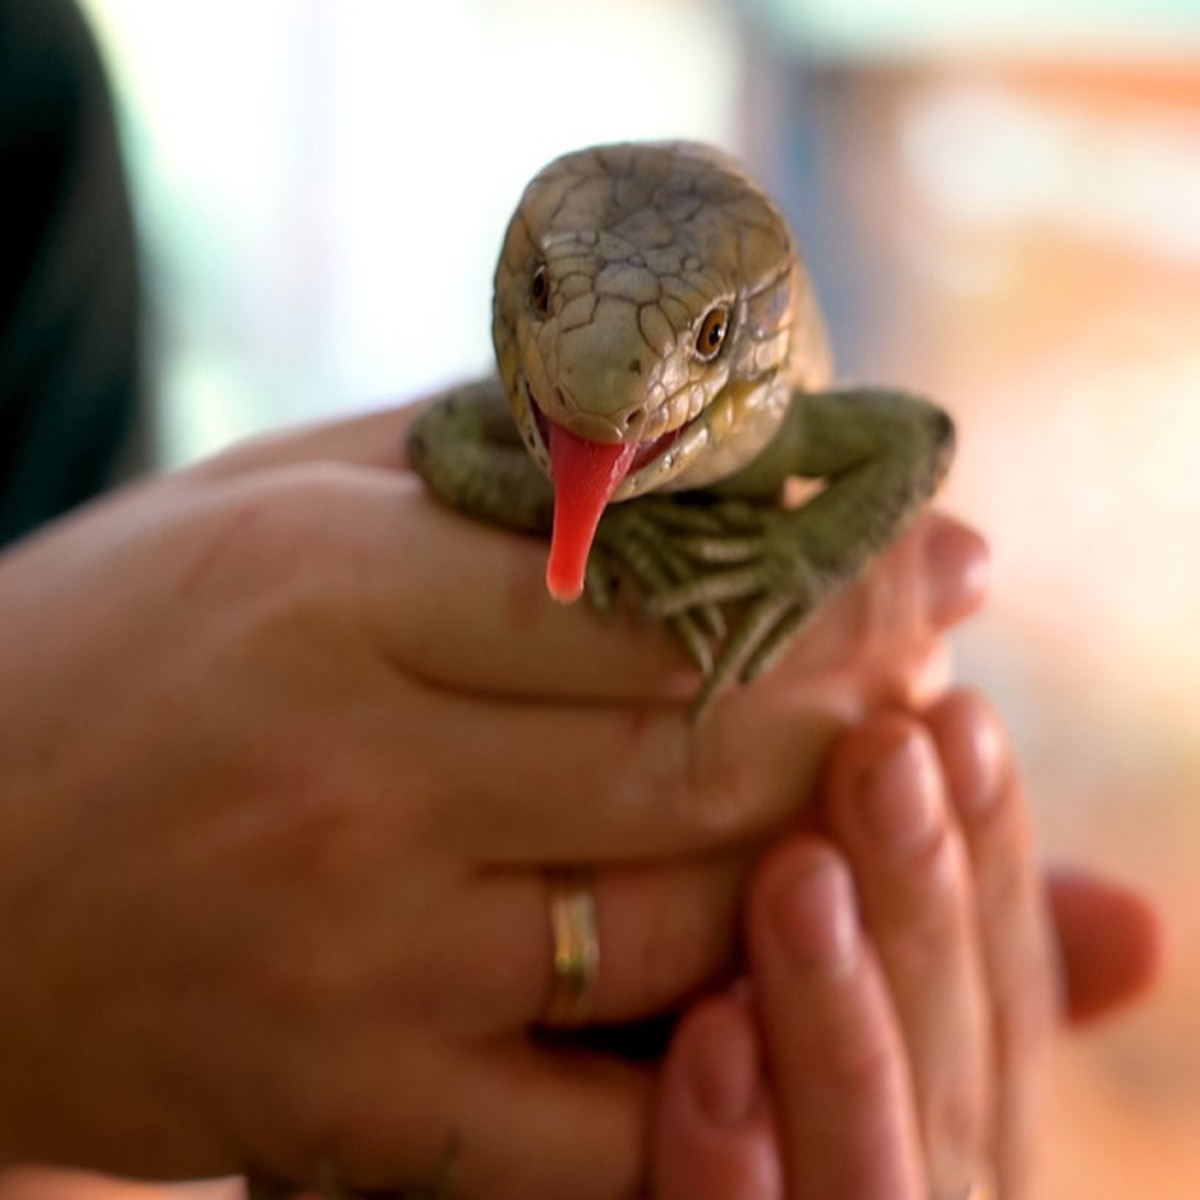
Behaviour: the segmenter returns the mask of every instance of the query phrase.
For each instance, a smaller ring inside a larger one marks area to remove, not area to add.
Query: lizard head
[[[495,278],[493,339],[511,410],[526,447],[555,487],[555,525],[548,578],[552,592],[564,600],[577,597],[594,530],[605,505],[655,490],[699,487],[732,473],[754,457],[775,434],[793,388],[827,371],[823,337],[796,338],[799,320],[819,329],[805,274],[786,223],[774,205],[734,162],[712,149],[689,142],[601,146],[563,156],[542,170],[528,186],[509,224]],[[797,362],[800,348],[810,362]]]

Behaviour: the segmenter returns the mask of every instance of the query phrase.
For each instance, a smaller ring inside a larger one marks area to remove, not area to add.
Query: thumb
[[[224,479],[243,473],[307,462],[336,462],[354,466],[398,471],[407,468],[406,435],[412,421],[427,404],[426,400],[389,407],[344,418],[319,421],[246,439],[188,469],[186,475],[208,479]]]
[[[1056,868],[1047,873],[1047,893],[1064,972],[1064,1016],[1070,1025],[1079,1025],[1105,1016],[1135,1001],[1154,985],[1161,973],[1165,954],[1165,934],[1162,917],[1145,896],[1126,886],[1077,868]]]

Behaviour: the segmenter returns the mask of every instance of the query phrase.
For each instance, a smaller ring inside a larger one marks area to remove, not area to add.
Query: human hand
[[[1139,895],[1081,872],[1038,874],[1021,790],[1001,729],[981,699],[958,693],[937,704],[923,720],[882,714],[843,736],[833,753],[822,796],[829,835],[796,834],[773,849],[751,881],[746,922],[753,990],[702,1000],[681,1023],[666,1062],[655,1153],[655,1200],[951,1200],[977,1195],[1022,1200],[1033,1185],[1040,1086],[1048,1040],[1057,1024],[1095,1018],[1141,993],[1158,973],[1161,932],[1157,916]]]
[[[940,519],[899,547],[870,582],[825,611],[788,671],[727,696],[698,733],[685,716],[694,677],[657,630],[607,627],[543,597],[541,545],[478,526],[431,503],[400,457],[405,415],[389,413],[246,445],[190,470],[150,481],[69,518],[0,559],[0,674],[10,683],[0,701],[0,921],[0,1160],[72,1163],[135,1176],[191,1177],[253,1171],[309,1182],[330,1159],[348,1182],[369,1187],[430,1178],[454,1130],[461,1140],[462,1189],[496,1196],[620,1196],[641,1173],[653,1082],[648,1072],[606,1060],[549,1052],[528,1040],[550,987],[545,871],[593,865],[604,960],[593,1016],[610,1020],[672,1006],[723,966],[753,842],[785,823],[813,776],[832,727],[882,689],[927,687],[940,629],[977,603],[979,539]],[[890,621],[881,594],[907,598],[906,621]]]

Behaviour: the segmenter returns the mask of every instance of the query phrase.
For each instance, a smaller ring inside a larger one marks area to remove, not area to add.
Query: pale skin
[[[467,1197],[629,1196],[647,1176],[654,1070],[544,1050],[529,1041],[550,981],[544,868],[561,863],[594,865],[604,956],[596,1016],[616,1020],[682,1001],[727,963],[744,881],[810,792],[833,729],[883,703],[923,706],[945,681],[938,633],[978,604],[981,588],[979,539],[935,517],[891,553],[870,580],[826,609],[777,674],[724,697],[700,746],[685,708],[696,679],[675,648],[653,629],[607,626],[543,597],[539,546],[477,526],[433,505],[400,456],[407,413],[388,413],[266,440],[112,498],[0,558],[0,647],[6,688],[0,788],[0,1161],[62,1163],[145,1177],[181,1178],[251,1171],[306,1183],[328,1156],[359,1187],[413,1184],[432,1178],[452,1130],[461,1143],[459,1190]],[[923,1060],[929,1049],[906,1032],[895,1053]]]
[[[1022,790],[1001,726],[981,697],[961,692],[945,696],[921,715],[879,714],[838,738],[820,791],[824,832],[804,831],[780,842],[761,863],[750,883],[745,923],[753,992],[712,997],[693,1008],[678,1031],[666,1063],[655,1145],[656,1200],[916,1200],[962,1196],[971,1182],[989,1178],[1004,1200],[1035,1196],[1041,1089],[1049,1040],[1059,1029],[1107,1014],[1154,983],[1162,949],[1159,918],[1138,895],[1086,874],[1062,872],[1039,878]],[[864,824],[875,826],[881,798],[890,812],[890,836],[862,838]]]

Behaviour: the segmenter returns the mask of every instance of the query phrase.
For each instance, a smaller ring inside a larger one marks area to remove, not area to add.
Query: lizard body
[[[726,680],[758,674],[829,594],[857,574],[929,499],[950,464],[954,425],[941,409],[913,395],[880,388],[830,389],[831,365],[823,324],[802,259],[780,211],[732,159],[694,142],[603,145],[566,155],[543,169],[529,184],[510,221],[495,276],[493,330],[499,375],[451,391],[432,404],[410,427],[409,458],[436,496],[457,509],[511,528],[552,535],[546,582],[555,597],[570,602],[586,587],[598,608],[609,605],[614,574],[632,576],[647,614],[669,620],[706,676],[698,707]],[[823,480],[821,491],[799,509],[781,504],[782,487],[790,475]]]

